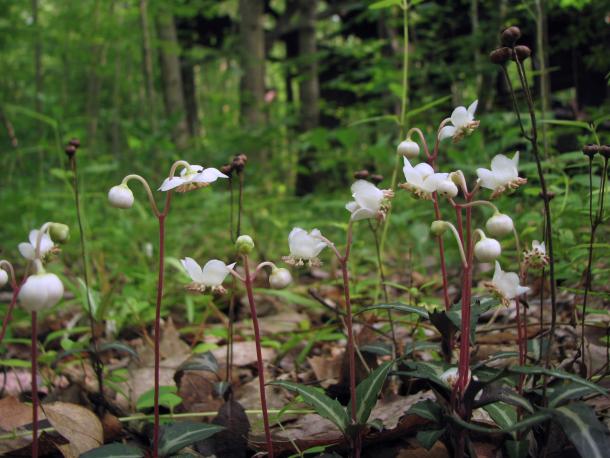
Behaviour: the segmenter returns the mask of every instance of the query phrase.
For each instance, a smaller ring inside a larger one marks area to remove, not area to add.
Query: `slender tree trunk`
[[[265,123],[264,106],[265,82],[265,38],[263,25],[264,13],[264,0],[239,0],[240,26],[242,76],[240,84],[241,92],[241,116],[244,123],[249,126],[261,126]]]
[[[299,16],[300,20],[299,33],[299,74],[301,79],[299,86],[300,112],[300,121],[299,126],[301,131],[307,131],[319,126],[319,83],[318,79],[317,48],[315,29],[315,20],[318,0],[299,0]],[[315,176],[312,176],[313,164],[315,157],[315,151],[311,149],[301,153],[299,160],[299,172],[297,176],[296,193],[300,195],[311,193],[315,187]]]
[[[42,110],[42,90],[43,82],[41,58],[42,54],[42,45],[40,35],[40,30],[38,22],[38,0],[32,0],[32,25],[34,29],[34,56],[35,78],[35,111],[39,114]]]
[[[184,149],[188,146],[189,140],[188,129],[185,114],[185,105],[179,55],[179,47],[174,20],[172,14],[160,12],[157,18],[157,27],[159,39],[163,42],[160,45],[160,58],[164,89],[164,99],[167,116],[171,118],[173,122],[172,136],[177,148],[180,150]]]
[[[148,0],[140,0],[139,5],[141,31],[142,33],[142,56],[143,72],[145,81],[146,101],[146,111],[148,112],[149,120],[153,132],[157,132],[157,121],[155,109],[155,100],[156,98],[154,86],[153,61],[149,24],[148,17]]]

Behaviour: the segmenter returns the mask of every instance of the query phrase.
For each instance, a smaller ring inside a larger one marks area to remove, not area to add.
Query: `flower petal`
[[[24,258],[29,260],[33,260],[35,255],[35,251],[33,245],[29,243],[25,242],[21,242],[23,243],[19,243],[18,248],[20,253]]]
[[[193,259],[189,257],[185,257],[187,258],[180,260],[184,268],[193,281],[197,283],[203,283],[203,275],[202,270],[199,264]]]
[[[207,262],[202,270],[203,278],[202,284],[213,287],[221,285],[225,278],[229,273],[230,269],[226,266],[224,262],[214,259]]]
[[[376,212],[379,208],[384,197],[383,192],[371,183],[364,180],[358,180],[353,184],[351,188],[356,202],[360,207],[365,208],[371,211]]]
[[[215,168],[207,168],[199,173],[194,177],[193,181],[197,182],[201,182],[208,183],[215,182],[219,178],[228,178],[228,176],[224,174]]]
[[[495,190],[497,186],[496,185],[496,181],[494,175],[490,170],[483,168],[478,168],[476,171],[478,177],[480,181],[480,185],[484,188]]]
[[[358,209],[358,205],[355,201],[351,201],[346,204],[345,207],[350,213],[352,213]]]
[[[456,129],[457,128],[461,127],[467,124],[471,119],[470,115],[466,108],[462,106],[458,106],[460,107],[455,108],[451,116],[451,120]]]
[[[414,168],[422,178],[424,178],[435,173],[434,170],[430,164],[424,162],[416,165]]]
[[[471,119],[473,119],[478,105],[478,99],[477,99],[469,106],[467,110],[471,117]]]
[[[447,138],[452,138],[456,131],[456,128],[453,126],[444,126],[440,131],[438,135],[439,141],[441,141]]]
[[[167,178],[165,179],[162,184],[158,190],[161,191],[168,191],[177,187],[190,180],[186,180],[183,178],[173,176],[175,177]]]
[[[373,211],[366,208],[361,208],[352,213],[351,220],[353,221],[357,221],[376,217],[377,213]]]

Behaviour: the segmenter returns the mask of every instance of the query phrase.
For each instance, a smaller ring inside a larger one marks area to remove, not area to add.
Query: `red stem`
[[[161,309],[164,281],[164,256],[165,234],[165,220],[166,214],[163,213],[158,216],[159,228],[159,258],[158,279],[156,303],[156,311],[154,327],[154,355],[155,359],[154,366],[154,417],[153,440],[153,457],[158,458],[159,426],[159,400],[160,372],[160,329]]]
[[[265,388],[264,367],[262,355],[260,332],[253,292],[252,280],[248,262],[248,258],[245,254],[243,258],[245,277],[244,281],[247,293],[252,319],[254,332],[257,357],[257,365],[261,402],[268,457],[274,458],[273,445],[269,422],[266,397]]]
[[[21,286],[13,287],[13,294],[6,314],[3,321],[2,328],[0,331],[0,344],[1,344],[5,336],[6,331],[12,315],[12,312],[16,304],[18,295]]]
[[[458,374],[458,392],[463,395],[468,382],[468,378],[470,362],[470,331],[472,280],[473,249],[472,238],[472,207],[466,207],[466,245],[468,266],[464,269],[462,281],[462,305],[461,316],[462,328],[460,342],[460,356]],[[456,209],[458,220],[458,231],[462,237],[461,206]],[[467,202],[471,201],[471,196],[467,196]]]
[[[38,458],[38,408],[39,404],[37,380],[37,312],[33,311],[31,314],[31,324],[32,328],[31,332],[32,336],[31,339],[31,387],[32,409],[32,458]]]

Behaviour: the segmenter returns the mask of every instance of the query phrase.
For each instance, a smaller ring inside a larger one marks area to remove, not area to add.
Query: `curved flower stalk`
[[[526,183],[527,179],[519,177],[518,173],[519,157],[519,152],[516,152],[511,160],[506,155],[499,154],[494,157],[491,162],[491,170],[483,168],[478,168],[476,172],[479,178],[480,186],[494,191],[491,196],[493,199],[508,190],[513,190]]]
[[[441,128],[438,135],[438,139],[441,141],[447,138],[452,138],[453,143],[456,143],[466,136],[471,134],[479,125],[480,121],[474,119],[474,115],[476,111],[478,103],[477,99],[467,108],[460,106],[455,108],[452,113],[450,118],[446,119],[443,124],[451,122],[451,125],[446,125]]]
[[[158,207],[149,184],[144,178],[136,174],[127,175],[120,184],[111,188],[108,194],[108,198],[112,206],[123,209],[131,208],[135,200],[132,191],[127,184],[134,179],[142,184],[146,192],[152,212],[158,220],[159,230],[159,259],[154,332],[154,353],[155,357],[154,380],[154,415],[153,438],[153,458],[158,458],[159,430],[159,413],[160,329],[161,309],[164,285],[165,228],[165,221],[170,209],[171,198],[173,191],[184,192],[207,186],[219,178],[228,178],[226,175],[215,169],[205,169],[200,166],[193,166],[182,159],[173,163],[170,169],[168,176],[164,181],[159,189],[166,192],[165,203],[162,212]],[[176,171],[180,168],[180,176],[176,178]]]

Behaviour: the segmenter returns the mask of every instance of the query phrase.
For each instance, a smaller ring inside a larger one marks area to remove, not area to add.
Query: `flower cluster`
[[[536,268],[541,268],[547,266],[549,263],[549,257],[546,252],[546,247],[544,242],[540,242],[537,240],[532,241],[532,249],[524,251],[524,261],[526,265]]]

